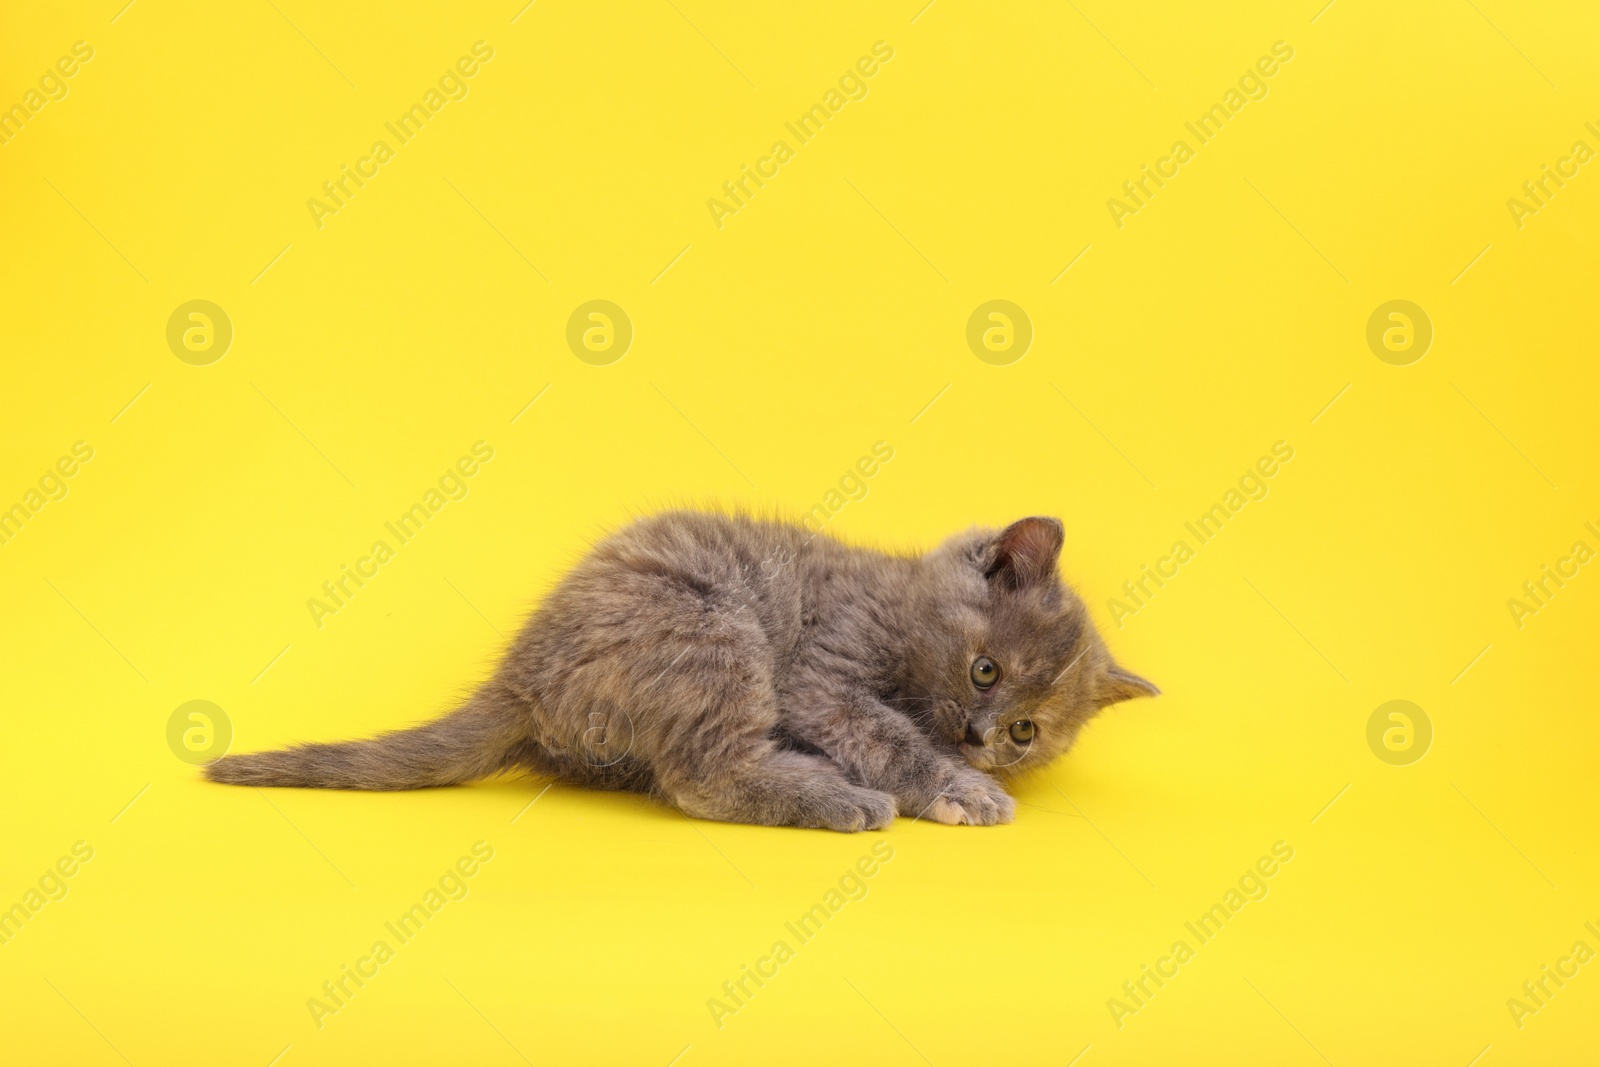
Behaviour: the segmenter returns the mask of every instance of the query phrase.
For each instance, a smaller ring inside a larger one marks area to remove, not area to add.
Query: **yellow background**
[[[1594,303],[1600,176],[1592,162],[1519,230],[1505,203],[1600,122],[1599,17],[1579,3],[1234,3],[1203,11],[1104,3],[827,5],[476,3],[346,11],[290,0],[224,6],[114,0],[62,9],[7,4],[0,36],[0,105],[17,101],[79,39],[96,54],[0,154],[5,256],[0,257],[0,505],[10,506],[80,439],[96,456],[1,552],[0,905],[10,905],[80,839],[96,854],[0,953],[0,1059],[69,1064],[620,1063],[1196,1063],[1572,1064],[1594,1054],[1600,965],[1592,962],[1519,1030],[1505,1002],[1600,923],[1593,662],[1600,577],[1592,563],[1518,629],[1505,603],[1598,520]],[[965,525],[1049,512],[1066,520],[1064,564],[1121,657],[1166,694],[1107,712],[1069,757],[1022,787],[1016,824],[991,830],[910,824],[865,837],[696,823],[644,799],[579,791],[520,780],[397,796],[211,787],[166,747],[167,717],[185,700],[214,700],[233,721],[235,751],[364,734],[432,715],[485,674],[526,610],[599,532],[651,507],[705,501],[804,512],[880,439],[896,454],[828,527],[861,542],[922,547]],[[479,439],[496,458],[337,615],[314,626],[305,603]],[[1115,627],[1106,604],[1279,439],[1296,458],[1136,616]],[[306,1004],[479,839],[496,853],[454,901],[319,1030]],[[707,1004],[879,839],[895,858],[735,1016],[715,1027]],[[1280,839],[1296,856],[1145,1008],[1116,1026],[1107,1004]],[[1281,39],[1295,58],[1120,230],[1105,205]],[[495,57],[320,230],[305,205],[480,39]],[[881,39],[895,57],[720,230],[705,205]],[[966,348],[967,316],[990,298],[1023,306],[1036,338],[1019,363],[991,367]],[[1424,307],[1436,337],[1420,363],[1390,367],[1366,347],[1367,317],[1391,298]],[[619,363],[589,366],[564,343],[572,309],[597,297],[625,308],[636,337]],[[1391,698],[1422,706],[1436,734],[1421,762],[1391,767],[1367,748],[1367,717]],[[219,363],[191,367],[166,346],[167,317],[193,298],[224,307],[236,336]]]

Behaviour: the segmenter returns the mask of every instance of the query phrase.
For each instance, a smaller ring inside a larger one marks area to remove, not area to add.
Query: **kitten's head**
[[[1153,684],[1117,666],[1079,597],[1059,578],[1057,563],[1064,536],[1060,520],[1032,516],[1000,530],[976,530],[953,537],[923,558],[920,604],[924,615],[907,664],[906,686],[919,714],[939,740],[957,747],[969,764],[983,770],[1012,775],[1045,765],[1069,749],[1082,726],[1105,706],[1160,692]]]

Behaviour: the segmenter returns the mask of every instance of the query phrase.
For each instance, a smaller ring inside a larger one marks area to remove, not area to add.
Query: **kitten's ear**
[[[1103,707],[1133,699],[1160,695],[1159,688],[1147,680],[1112,663],[1103,673],[1097,681],[1095,689],[1095,699],[1098,706]]]
[[[1055,518],[1037,516],[1022,519],[1005,528],[994,541],[989,552],[985,576],[990,579],[1004,581],[1010,588],[1021,589],[1046,582],[1055,575],[1059,556],[1064,540],[1063,524]]]

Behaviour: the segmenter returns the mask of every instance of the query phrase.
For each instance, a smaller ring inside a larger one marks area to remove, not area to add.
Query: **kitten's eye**
[[[992,659],[985,656],[980,656],[973,662],[970,672],[971,679],[976,686],[982,689],[988,689],[996,683],[999,677],[999,669]]]
[[[1010,725],[1009,734],[1012,740],[1020,744],[1026,744],[1033,739],[1035,731],[1034,724],[1028,720],[1020,720]]]

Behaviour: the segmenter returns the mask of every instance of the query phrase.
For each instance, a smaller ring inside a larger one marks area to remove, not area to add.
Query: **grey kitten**
[[[1015,803],[995,779],[1042,766],[1069,749],[1083,725],[1105,706],[1159,690],[1115,664],[1082,603],[1056,573],[1064,528],[1055,518],[1025,518],[1003,529],[960,533],[924,556],[907,556],[848,546],[790,523],[708,513],[669,512],[636,522],[603,540],[550,594],[526,623],[493,677],[458,709],[438,721],[364,740],[224,757],[205,768],[212,781],[255,785],[394,790],[462,783],[517,767],[580,785],[651,793],[702,819],[853,831],[885,828],[898,813],[953,824],[991,825],[1012,820]]]

